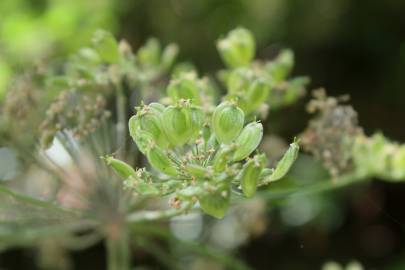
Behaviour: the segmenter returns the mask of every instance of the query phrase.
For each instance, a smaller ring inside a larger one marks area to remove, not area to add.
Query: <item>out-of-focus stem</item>
[[[107,258],[108,270],[130,270],[130,242],[128,229],[125,223],[118,222],[108,225],[106,238]]]
[[[125,146],[126,140],[126,121],[127,123],[126,114],[126,97],[122,87],[120,83],[116,83],[115,85],[117,98],[116,96],[117,123],[116,127],[117,133],[117,141],[119,149],[117,155],[118,158],[124,158],[125,156],[126,144]]]

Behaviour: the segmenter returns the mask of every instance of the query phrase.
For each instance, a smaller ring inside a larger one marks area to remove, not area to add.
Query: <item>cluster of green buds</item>
[[[308,77],[297,77],[292,79],[288,79],[294,65],[294,56],[291,50],[282,50],[276,58],[271,61],[262,62],[258,61],[253,61],[255,53],[255,41],[253,35],[249,30],[242,28],[233,29],[225,38],[218,40],[217,47],[222,58],[228,69],[220,72],[219,76],[226,86],[228,93],[227,99],[236,100],[247,115],[261,112],[265,115],[269,106],[273,109],[292,104],[300,97],[305,94],[305,87],[309,82]]]
[[[148,83],[167,73],[173,65],[178,53],[178,47],[174,44],[170,44],[162,49],[160,43],[155,39],[151,39],[134,54],[131,47],[125,40],[117,41],[111,33],[103,30],[97,30],[92,37],[90,46],[82,48],[75,54],[71,56],[70,60],[66,66],[66,74],[62,76],[50,76],[49,83],[52,88],[95,90],[105,89],[107,92],[112,84],[118,85],[124,79],[131,85],[138,83]]]
[[[201,209],[209,215],[219,218],[224,216],[229,206],[232,193],[249,197],[255,194],[257,187],[279,179],[285,175],[296,158],[298,151],[298,145],[295,141],[274,170],[266,168],[267,160],[264,155],[256,151],[262,139],[263,133],[263,125],[257,121],[246,122],[245,113],[233,102],[225,101],[216,107],[212,113],[205,110],[188,99],[180,99],[173,105],[165,106],[159,103],[153,103],[139,107],[136,114],[130,118],[129,123],[130,134],[141,152],[145,155],[152,170],[141,169],[135,170],[127,164],[112,157],[106,157],[107,161],[112,167],[125,181],[125,186],[142,195],[173,195],[173,206],[178,207],[183,203],[191,205],[198,203]]]

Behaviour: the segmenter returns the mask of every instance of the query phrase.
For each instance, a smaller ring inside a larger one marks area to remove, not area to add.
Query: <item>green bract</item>
[[[219,142],[226,144],[230,143],[238,136],[240,132],[243,127],[244,121],[244,114],[242,110],[233,103],[229,102],[223,102],[216,108],[213,114],[212,121],[212,127],[215,135]]]

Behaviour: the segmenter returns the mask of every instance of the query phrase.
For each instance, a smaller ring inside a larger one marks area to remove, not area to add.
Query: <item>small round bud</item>
[[[177,171],[175,166],[166,153],[160,148],[156,146],[153,146],[148,149],[147,154],[147,158],[152,167],[161,172],[167,175],[173,176],[177,176]]]
[[[244,121],[244,114],[242,110],[234,104],[230,102],[224,102],[217,106],[213,114],[212,119],[212,126],[214,133],[216,137],[220,143],[228,144],[232,142],[239,134],[243,127]]]
[[[120,59],[120,56],[118,48],[118,44],[113,35],[110,33],[106,31],[102,30],[97,30],[94,34],[92,38],[92,44],[94,48],[98,53],[102,59],[108,63],[113,64],[118,63]]]
[[[162,123],[163,129],[172,146],[182,146],[190,140],[193,133],[190,109],[187,105],[181,105],[177,106],[170,106],[165,109],[162,116]]]
[[[241,66],[244,66],[249,64],[253,58],[255,53],[255,41],[252,33],[248,30],[244,28],[238,28],[233,30],[228,33],[227,37],[218,41],[217,47],[222,58],[225,63],[229,68],[233,68]]]
[[[260,143],[262,139],[263,133],[263,127],[261,123],[256,122],[252,122],[244,127],[242,131],[238,137],[235,141],[237,148],[233,156],[232,161],[239,161],[247,157],[257,148]]]

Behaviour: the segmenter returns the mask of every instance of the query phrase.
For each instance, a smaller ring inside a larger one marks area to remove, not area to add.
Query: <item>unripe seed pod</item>
[[[170,44],[166,46],[162,53],[161,58],[161,64],[163,69],[166,70],[170,69],[170,68],[173,64],[177,56],[179,51],[179,47],[175,44]]]
[[[112,34],[106,31],[102,30],[97,30],[92,38],[92,43],[94,48],[98,53],[102,59],[108,63],[115,64],[113,63],[118,63],[120,59],[120,56],[117,42]]]
[[[184,76],[178,79],[174,80],[171,81],[167,89],[167,93],[172,99],[175,103],[181,99],[187,99],[191,100],[192,103],[196,104],[200,104],[201,100],[200,99],[200,93],[198,85],[196,79],[187,78]]]
[[[214,158],[213,165],[214,171],[217,172],[223,172],[225,169],[227,164],[230,163],[235,151],[235,147],[224,147],[226,148],[221,148],[216,154]]]
[[[244,114],[242,110],[234,104],[230,102],[224,102],[217,106],[213,114],[212,119],[212,128],[216,137],[220,143],[228,144],[232,142],[239,134],[243,128],[244,120]]]
[[[198,178],[204,178],[209,176],[210,174],[210,170],[207,168],[197,164],[189,164],[185,166],[185,171],[190,174]]]
[[[276,58],[276,59],[270,62],[266,65],[266,69],[273,79],[277,82],[279,82],[285,80],[291,71],[294,65],[294,55],[292,51],[288,49],[281,51],[279,55]]]
[[[147,158],[152,167],[161,172],[167,175],[173,176],[177,176],[177,171],[175,166],[166,153],[160,148],[156,146],[152,146],[147,152]]]
[[[193,134],[193,129],[191,122],[191,117],[190,108],[182,106],[178,107],[174,106],[168,106],[164,111],[162,117],[162,123],[163,129],[172,146],[181,146],[188,142]]]
[[[110,156],[103,157],[106,161],[108,165],[110,165],[113,169],[121,178],[126,179],[127,179],[136,175],[136,173],[134,169],[131,166],[124,162],[120,160],[114,158]]]
[[[233,156],[232,161],[239,161],[247,157],[257,148],[260,143],[262,139],[263,133],[263,127],[261,123],[253,122],[246,125],[238,137],[235,141],[236,146],[236,150]]]
[[[295,142],[291,143],[289,148],[282,158],[278,163],[274,171],[269,177],[267,181],[275,181],[280,179],[284,177],[287,173],[295,161],[298,155],[299,150],[299,146],[297,141],[293,141]]]
[[[242,170],[240,179],[241,183],[242,190],[245,196],[249,198],[253,196],[255,194],[257,187],[257,183],[262,170],[262,165],[258,162],[252,159],[247,162],[244,166]]]
[[[154,107],[146,106],[138,112],[134,119],[133,118],[135,128],[137,128],[150,134],[151,134],[153,139],[159,147],[163,148],[167,148],[169,144],[166,135],[163,131],[161,121],[161,112],[154,108],[156,105]]]
[[[256,111],[262,103],[266,101],[269,95],[270,91],[270,85],[265,79],[261,78],[259,78],[254,81],[250,86],[247,93],[246,94],[246,110],[248,110],[244,112],[250,113]]]
[[[176,197],[177,197],[182,200],[191,200],[201,193],[202,192],[202,188],[198,186],[189,186],[187,187],[182,189],[176,192]]]
[[[231,31],[226,38],[218,41],[217,47],[222,58],[226,65],[231,68],[247,65],[250,63],[254,56],[255,52],[255,41],[253,35],[249,30],[242,28],[238,28]]]
[[[130,135],[136,144],[139,150],[145,155],[148,148],[151,144],[155,143],[152,135],[149,133],[140,129],[137,125],[136,116],[132,116],[129,120],[129,129]]]
[[[160,103],[153,102],[148,105],[148,106],[153,109],[157,112],[163,113],[163,112],[165,108],[165,106]]]
[[[161,46],[159,42],[156,38],[149,38],[145,44],[145,45],[140,48],[137,53],[137,59],[142,66],[146,66],[151,67],[159,65],[161,57]]]
[[[203,127],[204,121],[204,114],[203,110],[199,107],[195,106],[190,107],[191,125],[192,133],[191,137],[191,141],[195,140],[200,134],[200,130],[201,132]]]
[[[228,208],[229,208],[230,196],[230,191],[229,189],[224,187],[224,188],[214,192],[214,193],[203,196],[199,198],[199,203],[202,210],[207,214],[219,219],[224,217]]]
[[[251,69],[243,67],[234,70],[230,73],[227,79],[227,89],[229,94],[238,94],[243,93],[247,91],[252,80],[254,75]]]

